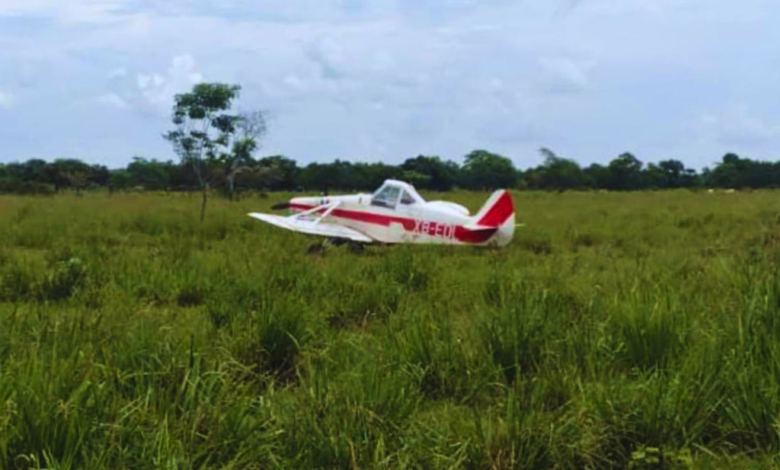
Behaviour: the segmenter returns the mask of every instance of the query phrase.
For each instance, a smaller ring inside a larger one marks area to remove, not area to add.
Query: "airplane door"
[[[402,191],[396,208],[397,216],[410,219],[417,221],[421,216],[419,203],[405,191]],[[406,230],[403,235],[404,242],[413,242],[420,235],[412,231]]]

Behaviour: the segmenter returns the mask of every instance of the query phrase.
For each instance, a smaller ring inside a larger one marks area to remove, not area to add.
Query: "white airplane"
[[[289,209],[295,213],[288,217],[250,212],[250,216],[279,227],[302,233],[326,237],[334,244],[340,244],[345,242],[366,244],[425,243],[484,246],[505,246],[511,241],[515,227],[515,215],[512,200],[508,190],[499,190],[493,193],[480,211],[472,217],[467,208],[451,202],[439,201],[426,202],[409,183],[393,180],[387,180],[374,194],[293,198],[289,203],[276,204],[273,209]]]

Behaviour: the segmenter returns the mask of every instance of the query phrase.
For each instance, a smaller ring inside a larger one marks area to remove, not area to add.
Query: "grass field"
[[[289,195],[212,201],[205,225],[198,224],[198,194],[67,195],[50,198],[0,197],[0,469],[305,468],[771,468],[780,462],[780,223],[780,192],[713,194],[683,191],[648,193],[515,193],[521,227],[511,245],[503,250],[432,246],[373,247],[358,255],[341,246],[320,257],[304,253],[313,240],[270,227],[245,216],[249,211],[264,211]],[[441,196],[479,209],[487,194],[455,193]]]

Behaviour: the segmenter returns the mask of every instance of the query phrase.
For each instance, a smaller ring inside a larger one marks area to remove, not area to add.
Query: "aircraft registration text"
[[[415,220],[415,226],[414,233],[419,234],[446,239],[452,239],[455,231],[453,225],[449,224],[425,221],[419,220]]]

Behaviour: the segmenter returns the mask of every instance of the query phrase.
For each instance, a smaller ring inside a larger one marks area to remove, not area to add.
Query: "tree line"
[[[704,187],[741,189],[780,188],[780,162],[756,161],[729,152],[717,164],[700,172],[686,167],[679,160],[666,160],[645,165],[631,153],[621,154],[606,165],[594,164],[583,167],[573,160],[560,157],[548,149],[542,149],[543,164],[524,170],[515,168],[510,158],[483,150],[476,150],[466,155],[462,165],[436,156],[419,156],[407,159],[400,166],[381,163],[355,163],[339,160],[329,163],[312,163],[301,167],[294,159],[281,155],[254,158],[248,154],[228,176],[223,166],[211,170],[212,189],[229,194],[232,189],[236,191],[332,191],[375,190],[386,179],[398,179],[406,181],[421,189],[446,191],[458,188],[480,190],[488,190],[502,187],[547,190],[642,190]],[[0,164],[0,192],[26,194],[54,193],[63,190],[81,191],[101,188],[111,190],[192,191],[202,188],[193,166],[182,162],[155,160],[136,157],[125,168],[109,169],[103,165],[91,165],[75,159],[62,159],[50,162],[39,159]]]
[[[524,170],[517,169],[509,157],[483,150],[475,150],[466,155],[462,165],[436,156],[419,155],[398,165],[379,163],[353,163],[336,159],[333,163],[311,163],[301,168],[295,160],[282,155],[254,158],[267,129],[264,114],[260,111],[232,113],[233,104],[241,91],[241,86],[219,83],[199,83],[189,92],[175,95],[171,121],[174,127],[163,135],[179,158],[177,162],[136,157],[126,167],[109,170],[105,165],[90,165],[76,159],[62,159],[51,162],[37,159],[0,165],[0,193],[40,194],[69,190],[83,191],[88,189],[129,190],[202,191],[201,221],[204,216],[208,195],[213,188],[231,197],[241,191],[338,191],[375,190],[387,179],[402,179],[421,189],[447,191],[457,188],[480,190],[511,188],[550,190],[639,190],[708,187],[741,189],[780,187],[780,162],[754,161],[729,152],[712,169],[706,168],[700,173],[677,160],[666,160],[646,165],[631,153],[623,153],[606,165],[592,164],[584,168],[573,159],[565,158],[546,148],[541,149],[542,165]]]

